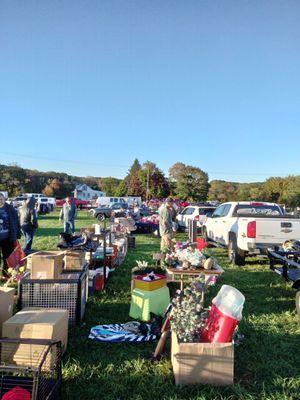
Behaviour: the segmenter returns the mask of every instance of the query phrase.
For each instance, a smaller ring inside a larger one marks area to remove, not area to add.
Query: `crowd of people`
[[[38,220],[36,206],[36,198],[30,197],[25,200],[22,206],[17,209],[6,202],[4,195],[0,193],[0,258],[2,254],[3,269],[2,276],[7,278],[7,259],[14,249],[16,241],[23,235],[24,239],[23,251],[27,255],[31,253],[34,236],[38,227]],[[159,231],[161,238],[161,250],[168,248],[171,244],[173,236],[176,231],[176,212],[177,208],[176,204],[172,198],[168,198],[158,207],[159,219]],[[64,225],[64,232],[70,234],[75,233],[75,221],[77,213],[77,209],[71,197],[67,197],[61,209],[59,219]],[[135,203],[131,210],[136,218],[139,219],[141,215],[141,208]]]
[[[24,239],[23,250],[26,256],[31,253],[34,236],[38,227],[38,218],[36,206],[36,199],[33,197],[28,197],[24,202],[21,207],[17,208],[7,202],[3,194],[0,192],[0,264],[2,260],[2,275],[5,280],[8,276],[8,268],[7,259],[13,251],[17,241],[23,235]],[[59,219],[64,223],[64,231],[67,233],[75,233],[75,228],[76,208],[70,197],[66,197],[66,201],[61,210]]]

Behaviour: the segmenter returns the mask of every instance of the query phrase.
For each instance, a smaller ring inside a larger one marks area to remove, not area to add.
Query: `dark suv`
[[[110,207],[98,207],[92,210],[91,211],[95,218],[96,218],[101,222],[105,220],[105,218],[110,218],[113,213],[115,217],[122,217],[126,216],[126,212],[129,208],[127,203],[115,203]]]

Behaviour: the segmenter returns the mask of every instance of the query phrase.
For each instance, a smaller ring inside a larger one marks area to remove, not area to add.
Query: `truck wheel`
[[[97,219],[100,221],[98,222],[103,222],[105,219],[105,214],[101,213],[100,212],[97,216]]]
[[[296,305],[296,310],[298,314],[299,318],[300,316],[300,290],[296,292],[296,301],[295,299]]]
[[[228,255],[229,259],[232,263],[236,265],[241,266],[245,265],[245,256],[243,252],[237,247],[237,244],[236,237],[232,235],[233,236],[230,236],[228,248]]]

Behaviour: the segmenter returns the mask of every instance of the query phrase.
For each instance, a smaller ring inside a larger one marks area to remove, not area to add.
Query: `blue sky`
[[[16,162],[25,167],[43,170],[56,170],[83,176],[87,175],[123,177],[134,159],[155,161],[166,173],[171,165],[178,161],[197,166],[208,172],[211,179],[246,181],[263,180],[271,175],[299,174],[300,80],[300,1],[249,1],[238,0],[176,1],[54,0],[34,1],[2,0],[0,4],[0,132],[1,136],[0,163]]]

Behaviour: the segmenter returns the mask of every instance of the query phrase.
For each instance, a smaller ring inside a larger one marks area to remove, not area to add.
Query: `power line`
[[[2,154],[15,157],[21,157],[33,159],[43,160],[48,161],[52,161],[65,163],[78,164],[78,161],[74,160],[64,159],[54,158],[41,156],[24,154],[14,153],[4,152],[0,152],[0,154]],[[84,162],[86,165],[95,166],[110,167],[127,168],[131,167],[128,165],[108,164],[95,162],[85,161]]]
[[[243,172],[235,173],[237,172],[215,171],[205,171],[209,174],[218,175],[245,176],[254,176],[252,175],[261,176],[281,176],[292,175],[292,172],[263,172]],[[5,152],[0,152],[0,154],[16,157],[21,157],[25,158],[41,160],[58,162],[72,164],[78,164],[78,161],[74,160],[54,158],[42,156],[26,154],[15,153]],[[85,165],[94,166],[106,167],[113,168],[130,168],[130,165],[114,164],[99,163],[99,162],[84,161]]]

